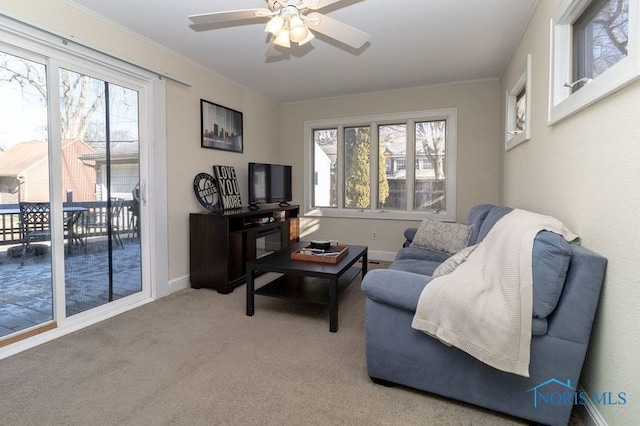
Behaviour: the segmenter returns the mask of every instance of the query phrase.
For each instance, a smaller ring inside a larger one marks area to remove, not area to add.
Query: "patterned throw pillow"
[[[442,263],[436,268],[432,274],[432,277],[436,277],[446,275],[452,272],[460,265],[465,262],[469,255],[476,249],[478,245],[477,244],[465,248],[450,257]]]
[[[414,247],[420,247],[450,254],[454,254],[466,247],[472,230],[471,226],[463,224],[442,222],[430,219],[424,219],[420,225],[411,244]]]

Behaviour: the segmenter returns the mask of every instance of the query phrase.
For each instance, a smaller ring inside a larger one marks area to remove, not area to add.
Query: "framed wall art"
[[[201,99],[201,147],[206,148],[223,150],[242,153],[243,151],[243,114],[238,111]]]

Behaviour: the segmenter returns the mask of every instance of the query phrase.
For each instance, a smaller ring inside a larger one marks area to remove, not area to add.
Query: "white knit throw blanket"
[[[481,361],[500,370],[529,377],[529,371],[533,294],[532,261],[533,242],[538,232],[545,230],[560,234],[569,242],[578,238],[555,218],[521,210],[515,209],[497,222],[483,241],[467,260],[450,274],[433,279],[422,291],[412,325],[415,329],[420,330],[464,351]]]

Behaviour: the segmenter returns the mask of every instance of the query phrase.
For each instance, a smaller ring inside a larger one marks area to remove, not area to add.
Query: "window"
[[[551,71],[549,112],[548,123],[553,124],[581,110],[625,86],[640,77],[640,65],[639,56],[640,32],[638,28],[640,24],[640,0],[564,0],[552,18],[551,23],[552,45],[550,63]]]
[[[455,220],[455,175],[457,110],[447,109],[363,117],[305,122],[305,132],[307,140],[305,147],[305,214],[311,215],[400,219],[414,219],[430,216],[444,220]]]
[[[573,79],[576,84],[572,87],[573,91],[579,90],[588,81],[602,74],[627,56],[627,52],[629,29],[629,0],[593,0],[592,2],[573,25],[574,40],[573,47],[574,68]]]
[[[509,88],[506,93],[506,118],[505,149],[509,150],[525,141],[531,139],[531,78],[532,56],[530,53],[525,62],[521,65],[515,82],[507,87]]]
[[[407,146],[407,124],[394,124],[392,125],[378,125],[379,145],[379,155],[381,159],[386,155],[392,159],[392,168],[385,170],[378,187],[378,209],[385,209],[404,210],[406,207],[406,195],[407,191],[406,176],[407,160],[406,156]]]

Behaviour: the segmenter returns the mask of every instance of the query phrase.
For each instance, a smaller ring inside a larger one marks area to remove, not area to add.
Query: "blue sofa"
[[[365,315],[366,358],[368,374],[374,382],[386,385],[398,384],[444,396],[539,423],[554,425],[567,425],[574,404],[584,401],[575,393],[586,353],[603,282],[606,265],[605,258],[579,245],[566,243],[560,236],[547,232],[540,232],[533,243],[533,312],[530,371],[529,378],[494,369],[455,347],[447,346],[438,340],[412,328],[411,324],[422,289],[429,283],[434,269],[450,255],[410,245],[417,228],[405,230],[406,241],[389,268],[370,271],[363,279],[362,288],[366,296]],[[499,219],[512,210],[507,207],[484,204],[471,208],[467,224],[473,225],[469,245],[480,243]]]

